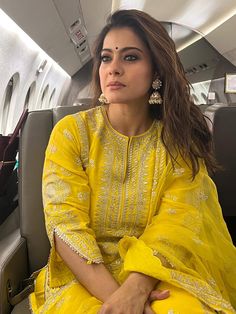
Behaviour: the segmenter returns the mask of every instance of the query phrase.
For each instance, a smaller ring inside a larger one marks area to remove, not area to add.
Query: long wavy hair
[[[98,104],[98,98],[101,92],[99,73],[99,69],[101,61],[101,51],[103,46],[104,38],[111,29],[129,27],[143,42],[147,47],[149,51],[153,65],[153,73],[157,73],[162,83],[160,91],[163,101],[162,106],[154,105],[150,106],[150,111],[154,118],[162,121],[163,127],[161,137],[164,145],[171,157],[173,164],[179,153],[192,170],[192,176],[195,177],[199,170],[199,159],[203,159],[209,172],[213,173],[218,167],[213,154],[212,137],[203,115],[197,106],[193,102],[190,95],[190,84],[187,79],[178,55],[173,41],[169,36],[162,24],[144,12],[136,10],[119,10],[108,17],[106,26],[101,31],[94,46],[93,76],[94,106]]]

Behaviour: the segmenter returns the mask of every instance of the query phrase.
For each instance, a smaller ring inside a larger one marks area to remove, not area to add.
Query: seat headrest
[[[218,162],[222,167],[223,169],[219,171],[212,177],[216,184],[219,196],[220,204],[221,204],[224,216],[236,216],[236,210],[235,212],[236,204],[235,182],[236,180],[236,106],[220,107],[215,113],[214,117],[213,130],[213,138],[215,150],[215,155]]]
[[[86,110],[90,108],[90,105],[84,104],[79,104],[81,105],[71,106],[62,106],[56,107],[52,109],[53,113],[53,125],[54,125],[60,120],[67,115],[73,114],[83,110]]]
[[[228,105],[223,103],[216,103],[212,105],[208,107],[207,107],[204,113],[205,118],[206,116],[206,121],[209,128],[211,132],[213,131],[213,127],[215,115],[217,111],[221,108],[226,107],[228,107]]]

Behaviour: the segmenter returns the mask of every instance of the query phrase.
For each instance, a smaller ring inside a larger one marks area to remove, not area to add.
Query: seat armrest
[[[11,306],[8,302],[7,297],[7,289],[8,283],[10,283],[12,290],[13,295],[17,293],[20,287],[20,282],[24,279],[28,277],[28,264],[27,251],[26,240],[21,237],[19,228],[4,238],[0,242],[0,314],[5,314],[10,313]]]

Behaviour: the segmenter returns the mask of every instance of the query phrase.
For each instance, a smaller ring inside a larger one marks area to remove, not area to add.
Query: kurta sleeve
[[[233,245],[222,216],[221,209],[218,202],[216,189],[202,162],[199,172],[193,181],[191,175],[191,169],[181,160],[175,168],[170,162],[164,172],[158,186],[162,190],[159,194],[157,213],[139,238],[131,237],[124,237],[119,244],[120,254],[124,261],[123,268],[120,275],[121,280],[125,280],[130,272],[139,272],[164,281],[185,289],[213,308],[226,311],[222,313],[233,313],[231,303],[235,304],[236,273],[231,267],[236,261],[236,251]]]
[[[79,117],[67,116],[58,123],[54,128],[47,148],[43,174],[43,199],[47,232],[52,247],[49,266],[51,266],[51,271],[55,273],[56,269],[62,270],[63,266],[59,256],[56,254],[54,244],[54,233],[56,233],[71,249],[84,258],[90,263],[99,263],[103,261],[100,251],[96,242],[95,235],[90,226],[89,212],[90,208],[90,189],[87,175],[85,170],[88,157],[88,137],[86,134],[86,127],[83,122]],[[54,265],[57,260],[57,266]]]

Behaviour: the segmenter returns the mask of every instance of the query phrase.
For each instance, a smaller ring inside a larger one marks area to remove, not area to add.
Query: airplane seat
[[[236,106],[225,106],[216,108],[214,113],[213,126],[212,133],[213,131],[213,138],[215,150],[215,155],[217,160],[223,169],[216,172],[212,178],[216,185],[218,193],[219,199],[222,209],[224,218],[226,222],[234,244],[236,244],[236,191],[235,187],[236,175]]]
[[[93,105],[93,98],[77,98],[73,104],[73,106],[85,104],[91,106]]]
[[[18,300],[23,299],[16,296],[22,289],[19,285],[32,273],[46,265],[48,258],[50,247],[45,228],[42,199],[42,175],[45,151],[53,127],[62,117],[90,108],[85,104],[77,106],[69,106],[57,107],[50,109],[40,110],[29,112],[28,116],[20,137],[19,152],[19,198],[20,228],[15,230],[0,241],[0,314],[6,314],[10,313],[17,314],[23,314],[30,313],[29,304],[25,299],[18,304]],[[11,304],[17,303],[13,310]]]
[[[205,109],[204,114],[204,115],[206,119],[207,124],[211,132],[213,131],[213,127],[215,114],[216,112],[219,108],[228,106],[228,104],[222,103],[216,103],[214,104],[209,106]]]

